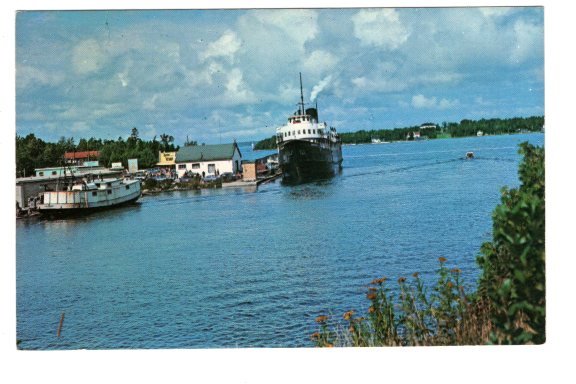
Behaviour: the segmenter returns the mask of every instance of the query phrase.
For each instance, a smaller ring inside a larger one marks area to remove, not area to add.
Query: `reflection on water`
[[[491,213],[499,201],[501,186],[517,186],[518,142],[526,140],[542,144],[543,135],[513,135],[406,143],[344,147],[344,167],[341,174],[329,179],[291,186],[276,181],[253,188],[178,191],[143,197],[138,204],[67,220],[17,220],[17,335],[22,349],[190,348],[238,347],[281,347],[312,346],[309,336],[315,329],[314,318],[321,312],[342,313],[350,309],[367,310],[363,289],[375,277],[399,278],[418,271],[425,282],[433,280],[439,255],[448,258],[448,267],[460,267],[466,286],[474,286],[479,271],[475,261],[480,245],[491,237]],[[67,315],[60,339],[55,331],[62,312]],[[460,158],[473,149],[476,159],[465,162]]]

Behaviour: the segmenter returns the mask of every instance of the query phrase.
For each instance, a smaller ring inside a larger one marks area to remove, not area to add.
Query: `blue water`
[[[343,147],[344,167],[341,174],[329,181],[289,187],[277,182],[251,189],[230,189],[177,192],[144,197],[138,205],[95,214],[83,218],[57,221],[17,220],[17,336],[23,349],[197,348],[234,347],[284,347],[311,346],[309,335],[316,330],[315,317],[324,311],[339,316],[348,309],[365,310],[368,303],[364,296],[366,285],[376,277],[386,276],[393,280],[419,271],[426,281],[432,282],[440,255],[448,259],[447,265],[461,268],[468,287],[473,288],[479,273],[475,258],[482,243],[491,239],[491,213],[499,201],[502,186],[518,186],[518,144],[525,140],[543,146],[543,134],[529,134]],[[253,158],[270,152],[251,152],[250,146],[242,148],[244,157]],[[60,339],[56,335],[61,313],[66,313]],[[467,161],[462,159],[467,151],[474,151],[476,159]]]

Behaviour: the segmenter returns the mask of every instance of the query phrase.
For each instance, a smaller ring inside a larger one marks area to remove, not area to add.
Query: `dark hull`
[[[103,206],[90,208],[77,208],[55,209],[39,209],[38,211],[42,217],[47,218],[54,219],[71,217],[75,217],[92,214],[93,213],[107,210],[111,210],[133,204],[139,199],[141,195],[121,203],[107,206]]]
[[[282,170],[284,183],[292,184],[296,184],[331,178],[340,170],[342,161],[341,146],[339,142],[335,144],[327,142],[313,142],[302,140],[293,140],[295,141],[285,142],[279,149],[279,165]]]

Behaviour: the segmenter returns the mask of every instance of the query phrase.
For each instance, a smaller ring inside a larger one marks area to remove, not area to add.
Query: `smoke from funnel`
[[[313,102],[315,101],[319,93],[323,91],[325,87],[329,84],[333,76],[329,75],[328,76],[321,80],[318,84],[313,87],[310,97],[310,101]]]

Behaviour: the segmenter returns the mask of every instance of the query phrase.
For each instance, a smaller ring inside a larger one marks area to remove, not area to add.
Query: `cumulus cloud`
[[[450,100],[443,98],[439,100],[435,97],[427,97],[421,94],[412,96],[411,104],[414,108],[421,109],[448,109],[457,106],[460,102],[457,100]]]
[[[229,59],[233,63],[235,53],[242,47],[242,43],[238,36],[232,30],[227,30],[219,39],[209,44],[207,48],[199,54],[202,61],[207,60],[205,59],[221,57]]]
[[[94,39],[88,39],[77,44],[73,49],[72,62],[74,71],[79,74],[87,74],[98,71],[106,65],[108,61],[108,57],[106,53],[99,42]]]
[[[396,49],[406,42],[410,34],[406,27],[401,22],[397,11],[393,9],[362,9],[355,15],[352,18],[354,29],[354,36],[358,38],[362,45],[371,46],[392,50]]]

